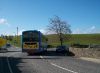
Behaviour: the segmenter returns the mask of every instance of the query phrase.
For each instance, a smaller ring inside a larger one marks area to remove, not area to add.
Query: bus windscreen
[[[38,42],[39,40],[39,33],[35,32],[24,32],[23,35],[23,42]]]

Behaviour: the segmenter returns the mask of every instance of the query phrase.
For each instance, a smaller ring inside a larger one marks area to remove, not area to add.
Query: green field
[[[64,38],[64,44],[70,45],[75,44],[82,44],[86,45],[91,44],[100,44],[100,34],[71,34],[69,37],[69,39]],[[57,35],[53,34],[51,35],[46,35],[46,36],[48,39],[48,44],[55,46],[60,45],[60,43],[57,37]],[[14,37],[12,41],[9,41],[10,43],[16,46],[20,46],[21,48],[21,36],[18,36],[18,40],[17,42],[17,37]],[[66,35],[65,34],[65,36],[66,36]]]
[[[86,45],[91,44],[100,44],[100,34],[71,34],[69,37],[69,39],[64,38],[64,44],[72,45],[73,44],[82,44]],[[52,34],[54,35],[47,35],[48,39],[48,43],[55,46],[58,45],[59,45],[59,41],[56,35]],[[66,35],[65,34],[65,36],[66,36]]]

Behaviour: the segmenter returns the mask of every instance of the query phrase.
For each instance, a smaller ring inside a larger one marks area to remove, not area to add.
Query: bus
[[[23,31],[22,34],[22,52],[27,52],[29,54],[39,53],[42,52],[47,51],[47,39],[40,31],[34,30],[30,30],[26,31]]]

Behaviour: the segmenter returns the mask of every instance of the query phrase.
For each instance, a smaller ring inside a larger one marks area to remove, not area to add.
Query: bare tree
[[[68,34],[72,33],[71,32],[70,26],[67,22],[60,19],[60,17],[56,16],[55,17],[50,19],[50,23],[48,29],[48,30],[53,32],[56,33],[59,39],[61,46],[63,45],[63,39],[65,36],[63,35]]]

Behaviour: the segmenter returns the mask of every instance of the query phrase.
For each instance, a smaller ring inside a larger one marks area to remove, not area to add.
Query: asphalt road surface
[[[73,53],[67,54],[60,54],[59,52],[59,54],[55,52],[56,51],[51,49],[49,50],[48,51],[48,52],[44,54],[37,54],[30,56],[26,54],[28,53],[23,53],[21,52],[21,48],[13,47],[9,48],[8,47],[8,52],[4,53],[0,53],[0,73],[100,73],[100,65],[99,63],[95,63],[79,59],[79,58],[74,57],[74,54]]]

